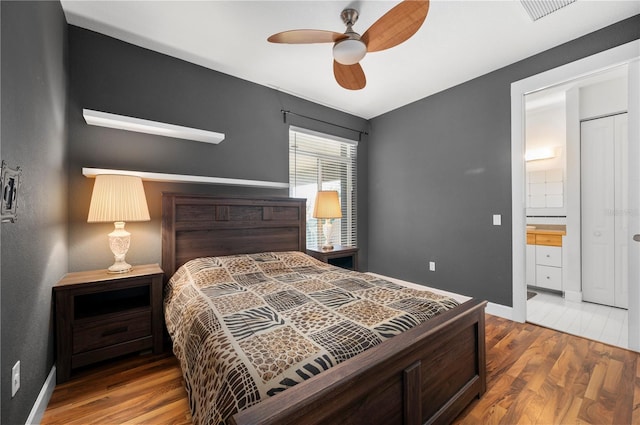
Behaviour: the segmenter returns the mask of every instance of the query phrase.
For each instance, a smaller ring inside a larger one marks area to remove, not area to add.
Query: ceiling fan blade
[[[310,30],[303,29],[299,30],[293,30],[277,33],[270,36],[267,40],[273,43],[300,44],[323,43],[332,43],[347,38],[346,34],[331,31],[317,30]]]
[[[335,78],[339,85],[346,89],[353,90],[360,90],[366,86],[366,78],[363,70],[360,64],[358,63],[351,65],[343,65],[334,60],[333,66]]]
[[[390,10],[378,20],[362,35],[361,40],[365,42],[368,52],[374,52],[384,50],[395,46],[405,41],[417,32],[426,18],[429,8],[429,0],[424,1],[412,0],[405,0]]]

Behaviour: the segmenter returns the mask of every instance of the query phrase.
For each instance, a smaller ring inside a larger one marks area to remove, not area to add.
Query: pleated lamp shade
[[[109,246],[114,255],[115,263],[108,268],[109,273],[127,273],[133,267],[124,260],[130,246],[130,234],[125,228],[125,222],[138,221],[149,221],[150,218],[142,181],[140,177],[121,175],[97,175],[95,181],[87,221],[91,223],[100,222],[114,222],[114,230],[109,235]]]
[[[325,219],[325,223],[323,226],[323,231],[325,238],[325,242],[322,246],[322,250],[329,250],[333,249],[333,245],[330,240],[332,233],[332,226],[331,219],[342,217],[338,192],[336,191],[318,191],[316,196],[314,208],[313,217],[319,219]]]
[[[116,222],[149,221],[150,218],[142,181],[140,177],[121,175],[97,175],[95,180],[87,222],[91,223],[98,222]]]
[[[338,193],[337,191],[318,191],[316,197],[313,215],[314,218],[327,219],[341,218],[342,216]]]

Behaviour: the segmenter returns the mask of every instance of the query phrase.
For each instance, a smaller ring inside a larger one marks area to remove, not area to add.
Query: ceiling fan
[[[325,43],[334,43],[333,50],[334,60],[333,64],[334,76],[339,85],[347,89],[356,90],[364,88],[366,84],[366,78],[363,70],[359,62],[369,52],[375,52],[391,48],[405,41],[415,34],[421,26],[427,15],[429,7],[429,0],[424,1],[414,0],[404,0],[390,10],[380,18],[361,36],[352,29],[358,18],[358,11],[350,8],[343,10],[340,16],[347,27],[345,33],[321,30],[309,30],[305,29],[285,31],[271,35],[267,40],[273,43],[298,44]]]

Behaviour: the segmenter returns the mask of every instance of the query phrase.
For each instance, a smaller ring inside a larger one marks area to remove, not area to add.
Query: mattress
[[[377,276],[342,269],[321,262],[300,252],[269,252],[258,254],[200,258],[190,261],[179,268],[167,285],[165,296],[165,318],[175,354],[181,364],[194,424],[224,424],[231,415],[312,377],[333,366],[350,358],[459,304],[454,298],[426,290],[406,287]]]

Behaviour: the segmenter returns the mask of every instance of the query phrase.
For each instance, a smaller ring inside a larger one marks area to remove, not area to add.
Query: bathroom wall
[[[539,152],[544,149],[553,152],[554,158],[527,161],[526,166],[527,223],[534,223],[549,222],[549,224],[564,224],[564,219],[559,219],[566,216],[566,112],[564,91],[558,94],[554,94],[550,103],[537,106],[534,102],[530,102],[534,107],[527,108],[526,117],[526,153]],[[548,216],[555,220],[547,220]]]

